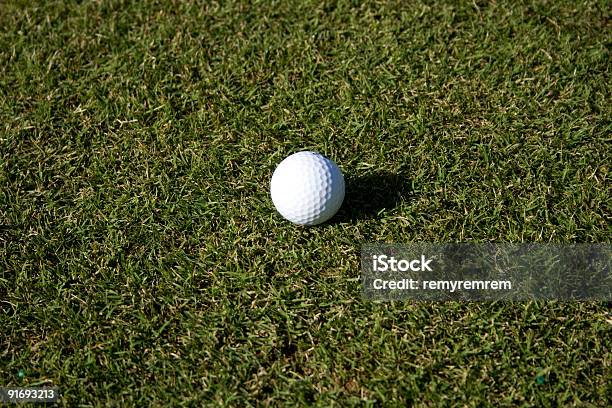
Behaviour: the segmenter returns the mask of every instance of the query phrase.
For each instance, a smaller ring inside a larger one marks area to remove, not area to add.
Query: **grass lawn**
[[[237,406],[405,406],[612,406],[612,313],[604,302],[456,303],[370,303],[360,297],[360,245],[371,242],[610,242],[611,232],[611,10],[608,1],[472,1],[385,2],[262,1],[258,2],[106,1],[77,2],[5,0],[0,9],[0,386],[57,385],[66,406]],[[292,225],[276,214],[267,190],[274,167],[288,154],[304,149],[320,151],[338,163],[347,178],[347,196],[341,212],[329,223],[311,229]]]

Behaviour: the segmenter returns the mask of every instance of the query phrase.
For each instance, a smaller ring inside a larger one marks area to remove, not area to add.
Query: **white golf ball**
[[[270,186],[272,200],[278,212],[286,219],[296,224],[303,225],[316,225],[324,222],[331,218],[339,209],[343,201],[345,193],[345,182],[341,171],[335,163],[317,152],[304,151],[290,155],[281,162],[273,173]]]

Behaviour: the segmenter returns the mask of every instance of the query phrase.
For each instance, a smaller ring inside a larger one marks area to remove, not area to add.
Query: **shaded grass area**
[[[205,402],[215,405],[390,404],[498,406],[579,404],[610,405],[611,318],[607,305],[596,303],[373,304],[360,300],[360,244],[376,241],[610,242],[610,12],[606,2],[473,2],[469,4],[382,2],[228,2],[108,1],[75,3],[8,1],[0,16],[0,385],[57,384],[64,404],[181,405]],[[317,150],[336,160],[347,176],[347,201],[335,220],[318,228],[299,228],[279,219],[268,196],[268,182],[275,165],[286,155],[301,149]]]

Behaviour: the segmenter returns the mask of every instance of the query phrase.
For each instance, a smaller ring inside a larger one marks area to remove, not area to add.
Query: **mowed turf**
[[[371,303],[360,298],[360,245],[370,242],[610,242],[611,226],[610,6],[607,1],[341,2],[290,1],[232,2],[130,1],[38,2],[7,0],[0,7],[0,386],[59,386],[62,405],[199,406],[299,405],[548,406],[573,405],[608,406],[612,405],[612,316],[606,303]],[[267,191],[273,169],[286,155],[304,149],[317,150],[337,161],[347,177],[347,197],[341,212],[329,223],[313,228],[295,227],[276,214]]]

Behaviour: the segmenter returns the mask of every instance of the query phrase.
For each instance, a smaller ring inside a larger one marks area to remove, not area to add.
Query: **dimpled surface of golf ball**
[[[330,219],[338,210],[343,202],[345,191],[345,182],[341,171],[335,163],[317,152],[305,151],[290,155],[281,162],[274,172],[271,180],[270,189],[272,200],[278,212],[286,219],[296,224],[303,225],[314,225],[322,223]]]

